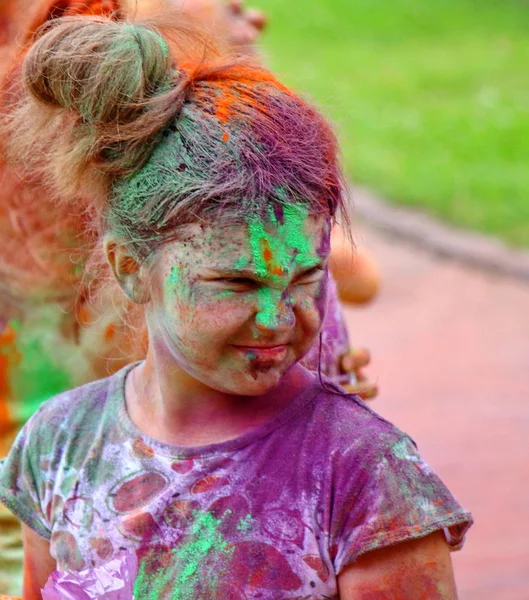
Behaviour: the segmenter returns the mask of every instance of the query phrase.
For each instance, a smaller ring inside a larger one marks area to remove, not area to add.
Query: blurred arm
[[[42,596],[41,591],[52,572],[56,569],[56,562],[52,557],[50,553],[50,544],[26,525],[22,525],[22,534],[24,549],[24,575],[23,600],[41,600]]]

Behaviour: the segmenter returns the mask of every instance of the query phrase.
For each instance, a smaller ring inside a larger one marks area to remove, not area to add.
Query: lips
[[[283,357],[287,349],[287,344],[269,344],[265,345],[234,345],[234,348],[244,353],[252,358],[263,359],[279,359]]]

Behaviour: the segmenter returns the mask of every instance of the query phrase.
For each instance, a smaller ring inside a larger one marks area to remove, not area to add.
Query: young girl
[[[144,311],[148,327],[148,357],[109,377],[62,394],[47,402],[22,430],[0,470],[0,498],[24,523],[26,573],[24,599],[37,598],[52,570],[97,568],[124,552],[135,552],[139,560],[135,598],[222,599],[350,598],[456,598],[448,550],[460,546],[471,519],[420,457],[411,439],[324,377],[306,370],[299,362],[319,337],[326,305],[330,227],[344,200],[334,135],[320,115],[263,69],[243,61],[228,63],[191,30],[172,25],[169,17],[139,25],[87,17],[58,19],[31,49],[23,67],[28,94],[21,97],[11,123],[21,155],[34,162],[58,194],[93,201],[107,262],[125,297]]]
[[[59,205],[33,170],[6,162],[3,155],[0,159],[0,230],[2,234],[0,259],[0,459],[7,454],[19,429],[45,400],[65,390],[111,374],[127,364],[144,358],[144,346],[138,342],[138,327],[132,345],[129,327],[123,325],[123,311],[113,302],[114,290],[97,295],[97,302],[91,302],[89,292],[94,292],[98,283],[83,275],[82,265],[93,241],[90,232],[91,215],[83,210],[73,210],[71,204],[62,200]],[[0,56],[0,97],[8,109],[22,87],[20,66],[39,26],[62,15],[104,15],[118,20],[128,13],[148,13],[154,11],[162,0],[37,0],[16,0],[0,7],[0,25],[10,26]],[[360,351],[351,354],[334,287],[330,280],[327,316],[322,331],[322,353],[318,341],[304,360],[304,365],[323,372],[345,384],[350,376],[343,370],[356,370],[357,383],[349,387],[365,397],[375,390],[356,369],[367,357]],[[226,47],[246,50],[264,24],[263,16],[256,11],[244,10],[240,2],[225,3],[221,0],[170,0],[182,13],[208,30],[215,30]],[[22,594],[22,546],[19,521],[0,502],[0,593]],[[1,22],[9,7],[9,21]]]

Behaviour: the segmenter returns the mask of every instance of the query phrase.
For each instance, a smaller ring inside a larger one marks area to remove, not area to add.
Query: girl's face
[[[308,216],[304,208],[296,205],[285,208],[280,216],[273,214],[267,219],[249,218],[244,225],[219,226],[194,224],[186,227],[179,241],[168,244],[162,249],[154,266],[148,320],[151,343],[166,356],[170,355],[187,375],[207,386],[229,394],[259,395],[276,386],[289,368],[302,358],[311,346],[322,324],[326,302],[330,225],[329,218]]]

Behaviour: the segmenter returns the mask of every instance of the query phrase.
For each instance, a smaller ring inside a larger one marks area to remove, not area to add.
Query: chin
[[[269,369],[265,371],[245,373],[237,373],[233,378],[233,384],[227,391],[232,394],[244,396],[256,396],[264,394],[276,387],[281,381],[286,373],[282,370],[274,369]]]

